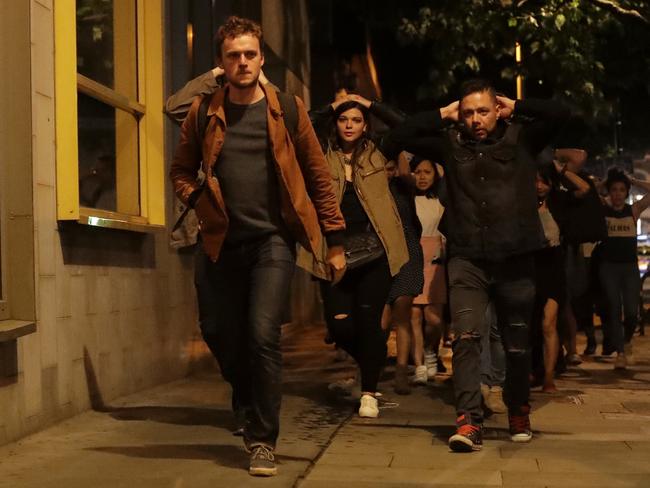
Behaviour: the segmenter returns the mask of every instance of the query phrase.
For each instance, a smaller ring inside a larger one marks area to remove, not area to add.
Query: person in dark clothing
[[[360,371],[361,389],[359,416],[373,418],[379,415],[378,402],[376,396],[378,380],[386,358],[386,341],[381,325],[382,312],[389,294],[392,279],[410,258],[398,209],[390,190],[385,168],[387,159],[392,159],[381,138],[373,138],[368,119],[372,113],[388,124],[402,120],[401,116],[382,104],[370,101],[358,95],[347,95],[321,110],[311,112],[312,123],[320,135],[336,194],[346,225],[344,242],[347,254],[355,250],[355,242],[362,242],[365,249],[370,242],[379,251],[356,265],[352,257],[348,258],[349,267],[339,283],[320,282],[325,318],[330,335],[357,363]],[[321,264],[302,251],[298,255],[298,264],[318,278],[326,278],[320,270]]]
[[[529,373],[530,369],[529,328],[535,297],[533,252],[543,247],[545,240],[538,214],[535,188],[536,156],[551,140],[569,115],[567,110],[558,103],[530,99],[516,101],[497,94],[491,84],[482,80],[473,80],[462,84],[459,100],[436,111],[417,114],[392,131],[390,141],[404,149],[444,164],[447,189],[446,212],[451,315],[455,333],[452,362],[457,414],[457,431],[448,441],[453,451],[468,452],[482,448],[482,414],[480,385],[480,364],[481,336],[486,333],[485,312],[489,302],[494,302],[507,357],[507,374],[504,392],[508,408],[511,439],[515,442],[529,442],[532,437],[529,416]]]
[[[296,98],[297,124],[296,133],[290,136],[284,123],[278,93],[260,83],[259,74],[264,61],[262,32],[259,25],[247,19],[230,17],[217,33],[217,51],[227,84],[210,96],[206,127],[199,131],[199,111],[204,98],[195,98],[183,123],[170,174],[177,195],[183,203],[195,209],[200,227],[200,240],[195,261],[195,280],[199,304],[199,320],[203,338],[219,363],[222,375],[232,385],[232,403],[236,416],[245,419],[242,433],[246,449],[251,453],[249,473],[255,476],[271,476],[277,473],[274,455],[280,424],[282,354],[280,345],[282,316],[289,291],[295,263],[296,241],[308,247],[328,269],[331,279],[345,270],[345,259],[341,239],[345,226],[332,186],[330,174],[302,101]],[[205,185],[200,185],[196,178],[200,168],[205,175]],[[323,255],[320,243],[326,239],[329,244],[328,253]]]
[[[410,394],[410,388],[408,374],[408,359],[412,341],[410,332],[411,324],[411,309],[414,298],[422,292],[424,285],[423,260],[423,254],[420,242],[422,227],[416,213],[415,194],[411,171],[407,157],[404,153],[400,153],[397,159],[397,163],[389,161],[386,166],[389,179],[389,187],[396,204],[401,220],[409,254],[409,260],[401,269],[399,273],[393,278],[384,313],[388,315],[388,321],[394,325],[396,330],[396,365],[394,391],[399,394]],[[391,166],[396,168],[390,171]]]
[[[650,183],[628,178],[619,168],[611,168],[608,173],[606,184],[610,204],[605,205],[605,213],[609,236],[599,244],[600,265],[599,270],[600,281],[606,298],[608,315],[607,324],[610,329],[609,336],[617,352],[615,369],[624,369],[629,365],[633,365],[632,337],[637,326],[639,305],[640,279],[637,256],[637,240],[636,223],[643,211],[650,206],[650,193],[646,193],[643,197],[632,204],[626,203],[632,183],[649,192]]]
[[[565,207],[563,213],[563,250],[565,258],[566,284],[567,297],[558,315],[558,332],[566,350],[566,358],[563,353],[558,360],[558,371],[566,371],[567,364],[576,365],[582,362],[582,358],[577,354],[576,343],[577,330],[579,326],[587,335],[587,345],[583,354],[587,355],[595,353],[596,343],[593,323],[594,299],[598,281],[591,278],[595,273],[597,264],[592,252],[596,243],[606,237],[606,225],[603,210],[597,190],[592,177],[584,168],[587,158],[586,150],[573,148],[557,148],[554,153],[554,159],[565,165],[568,171],[576,175],[590,186],[590,191],[578,198],[565,198]],[[574,191],[573,187],[560,181],[556,188],[558,195],[568,196]]]
[[[540,167],[537,174],[536,186],[539,206],[539,214],[547,241],[546,246],[535,253],[536,269],[536,303],[533,323],[532,338],[533,372],[535,378],[543,378],[543,391],[549,393],[557,391],[554,380],[556,364],[560,347],[557,325],[559,311],[566,301],[566,285],[564,253],[562,243],[566,219],[566,209],[572,199],[584,197],[590,190],[588,183],[569,170],[567,166],[555,159],[551,165]],[[557,189],[561,181],[573,191],[562,192]]]

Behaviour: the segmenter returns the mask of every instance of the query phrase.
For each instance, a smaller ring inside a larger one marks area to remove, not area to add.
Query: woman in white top
[[[410,164],[414,171],[416,190],[416,212],[422,226],[421,244],[424,255],[424,292],[414,299],[412,311],[412,349],[416,372],[413,383],[423,384],[437,375],[437,353],[443,329],[443,309],[447,301],[447,289],[444,260],[444,237],[439,230],[439,225],[445,210],[438,197],[438,190],[443,174],[442,167],[427,160],[422,160],[414,157]],[[422,322],[424,318],[425,334],[423,335]],[[427,348],[425,352],[425,336]]]

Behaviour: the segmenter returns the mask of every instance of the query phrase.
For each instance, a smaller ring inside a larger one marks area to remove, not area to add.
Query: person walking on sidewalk
[[[438,357],[439,347],[444,327],[443,309],[447,302],[447,288],[445,266],[444,237],[440,230],[440,224],[445,210],[440,200],[439,194],[443,179],[443,170],[439,164],[415,156],[410,163],[414,176],[416,191],[415,199],[417,216],[422,228],[420,243],[424,256],[423,271],[425,282],[423,292],[414,299],[411,314],[411,331],[413,339],[412,353],[414,363],[416,367],[414,380],[414,384],[425,384],[438,373]]]
[[[330,170],[330,174],[346,225],[344,240],[348,267],[341,281],[337,283],[321,282],[321,293],[323,300],[325,320],[329,331],[336,344],[352,356],[359,366],[361,389],[359,417],[378,418],[377,384],[386,358],[386,339],[381,326],[382,311],[389,295],[392,279],[409,260],[409,253],[399,212],[390,190],[385,168],[388,153],[381,139],[373,140],[369,120],[371,113],[389,125],[402,120],[401,115],[381,103],[372,102],[358,95],[346,95],[321,111],[311,113],[313,123],[322,138],[323,148]],[[326,278],[320,262],[301,249],[298,256],[298,264],[319,279]]]
[[[529,373],[530,369],[529,328],[535,297],[533,252],[544,246],[544,235],[538,214],[535,188],[536,156],[551,140],[567,118],[569,113],[560,103],[530,99],[517,101],[497,94],[491,84],[483,80],[472,80],[462,84],[459,100],[436,111],[417,114],[392,131],[392,142],[408,151],[444,164],[448,195],[446,209],[451,318],[455,331],[452,364],[457,413],[456,433],[449,438],[449,446],[453,451],[468,452],[481,449],[483,414],[481,405],[480,374],[481,337],[486,333],[485,311],[490,300],[494,303],[507,357],[505,391],[511,438],[515,442],[529,442],[532,437],[529,416]]]
[[[650,204],[650,193],[646,193],[643,197],[632,204],[626,203],[632,183],[650,192],[650,183],[630,178],[617,168],[610,168],[605,184],[610,202],[604,207],[608,230],[608,237],[599,244],[600,265],[599,270],[600,281],[606,298],[608,314],[607,324],[610,329],[609,335],[617,352],[615,363],[615,369],[624,369],[633,363],[632,338],[638,322],[639,298],[641,285],[637,254],[637,239],[636,224],[641,214]]]
[[[199,111],[203,98],[198,96],[193,102],[182,126],[180,140],[173,159],[170,175],[177,196],[196,211],[200,227],[200,242],[196,257],[196,277],[201,331],[204,339],[219,363],[223,377],[232,385],[234,410],[245,415],[243,434],[245,446],[251,453],[249,474],[267,476],[277,474],[273,451],[278,437],[281,396],[281,375],[280,322],[289,291],[295,263],[295,242],[316,254],[334,277],[345,269],[345,259],[340,239],[345,226],[333,189],[328,167],[302,102],[294,96],[297,114],[296,134],[289,135],[277,93],[258,82],[264,60],[262,31],[259,25],[248,19],[230,17],[217,33],[217,51],[227,84],[210,96],[206,127],[201,129]],[[320,255],[322,234],[329,241],[328,256]],[[196,179],[199,168],[205,175],[205,184],[200,186]]]
[[[572,200],[584,197],[590,190],[589,184],[570,170],[567,165],[554,158],[551,164],[540,167],[537,174],[536,185],[540,217],[546,238],[546,246],[535,253],[536,267],[536,298],[531,345],[534,383],[543,382],[542,392],[553,393],[557,391],[554,380],[560,345],[557,325],[559,312],[566,301],[566,287],[565,260],[562,243],[566,226],[566,208]],[[575,149],[562,149],[566,152],[574,151],[574,158],[586,157],[583,151]],[[561,192],[557,188],[561,182],[572,191]]]
[[[414,298],[422,293],[424,285],[423,260],[423,254],[420,242],[422,227],[416,213],[415,194],[413,180],[409,163],[410,156],[402,151],[397,158],[398,162],[388,161],[386,165],[387,173],[392,174],[389,178],[389,186],[397,207],[403,227],[409,255],[409,260],[401,269],[399,273],[393,278],[384,313],[388,322],[392,323],[396,330],[396,363],[394,389],[397,394],[405,395],[410,393],[410,389],[408,373],[408,360],[411,347],[411,311]],[[424,377],[426,383],[426,370]],[[416,360],[416,369],[418,364]]]

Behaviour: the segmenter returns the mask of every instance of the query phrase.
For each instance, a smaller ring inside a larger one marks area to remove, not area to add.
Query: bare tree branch
[[[635,18],[644,22],[645,23],[650,25],[650,20],[637,10],[623,7],[618,1],[614,0],[588,0],[593,4],[608,10],[613,13],[626,16]]]

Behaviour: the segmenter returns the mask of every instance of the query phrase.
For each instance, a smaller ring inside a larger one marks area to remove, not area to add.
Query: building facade
[[[196,325],[196,303],[193,287],[193,250],[174,251],[168,243],[175,198],[166,177],[178,130],[163,114],[164,99],[188,79],[209,69],[214,61],[212,38],[216,26],[230,14],[246,15],[262,22],[267,40],[267,76],[279,86],[309,99],[309,43],[306,1],[220,2],[210,0],[0,0],[0,199],[0,444],[9,442],[90,408],[106,408],[115,398],[184,376],[211,362]],[[317,311],[315,292],[304,275],[297,275],[291,320],[310,320]]]

